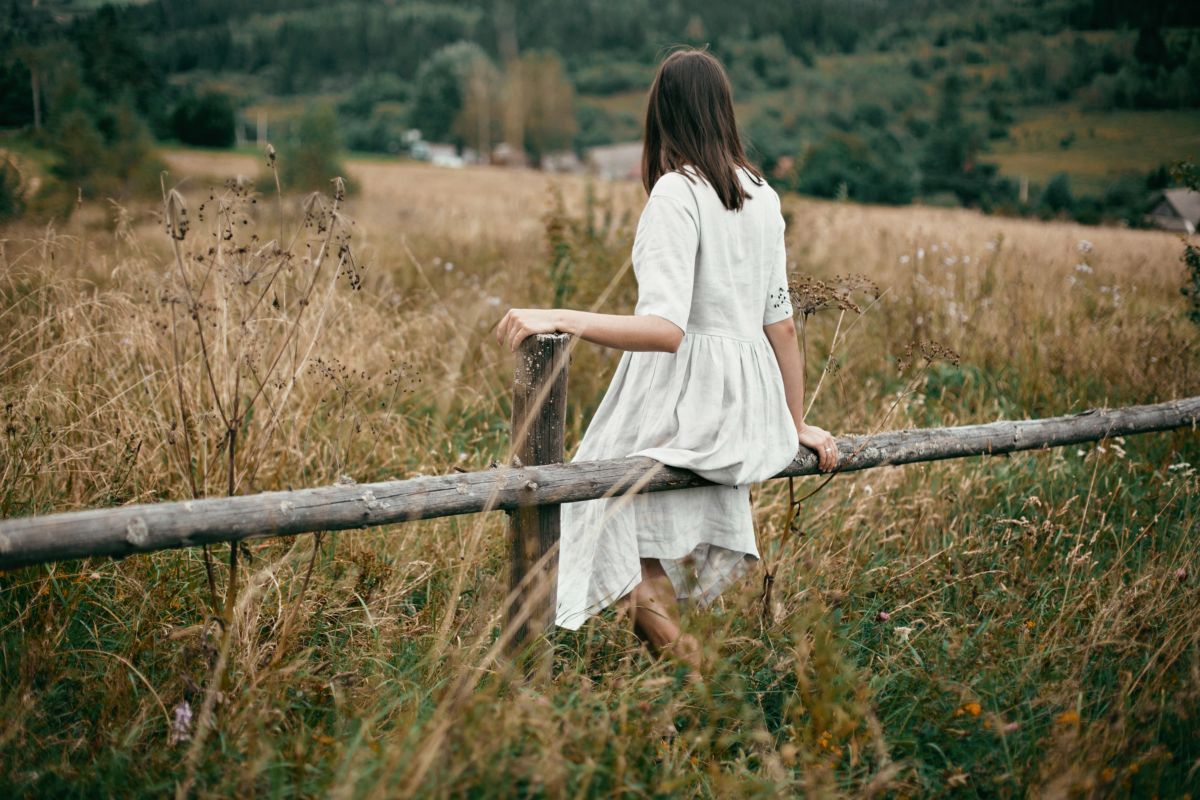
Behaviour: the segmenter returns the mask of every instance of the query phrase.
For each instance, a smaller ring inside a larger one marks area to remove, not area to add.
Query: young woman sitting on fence
[[[729,82],[720,62],[704,50],[673,51],[659,66],[649,91],[641,174],[649,197],[639,219],[631,256],[639,294],[632,316],[567,309],[510,309],[496,328],[497,340],[515,350],[528,335],[563,331],[594,343],[624,350],[609,387],[583,437],[573,462],[639,455],[698,473],[716,485],[569,503],[562,505],[556,624],[572,630],[610,604],[629,609],[636,633],[657,653],[672,651],[700,677],[700,646],[694,637],[680,632],[678,600],[706,606],[758,560],[748,486],[776,475],[795,458],[798,443],[815,451],[822,471],[835,469],[839,455],[831,433],[804,421],[804,378],[786,275],[785,228],[779,197],[747,159],[738,136]]]

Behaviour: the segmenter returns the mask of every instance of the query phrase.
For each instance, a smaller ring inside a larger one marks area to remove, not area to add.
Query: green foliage
[[[557,53],[566,77],[585,102],[575,103],[573,125],[554,112],[526,129],[525,147],[531,156],[564,146],[581,148],[639,137],[645,88],[666,48],[681,41],[707,46],[723,60],[734,84],[747,145],[770,170],[783,158],[812,157],[812,173],[781,178],[783,184],[827,195],[901,203],[913,199],[1022,213],[1039,213],[1039,203],[1019,206],[1014,185],[988,163],[988,151],[1020,147],[1008,133],[1025,108],[1066,104],[1091,109],[1200,109],[1200,13],[1183,3],[1142,13],[1105,0],[1071,0],[1017,5],[991,0],[961,8],[915,0],[800,0],[786,4],[757,0],[738,6],[711,0],[685,4],[624,0],[615,8],[591,1],[564,5],[554,0],[523,0],[510,21],[480,1],[411,0],[395,3],[295,0],[166,2],[160,15],[135,4],[87,10],[49,0],[36,4],[9,2],[0,41],[0,126],[31,126],[37,98],[45,129],[76,108],[85,113],[108,142],[112,115],[104,106],[126,96],[156,136],[194,144],[228,146],[231,111],[219,97],[172,96],[171,85],[187,85],[219,75],[235,76],[248,95],[335,95],[343,141],[354,150],[400,153],[405,128],[419,127],[427,138],[463,146],[493,143],[498,138],[505,91],[489,83],[487,105],[462,124],[472,97],[462,88],[467,65],[478,58],[497,63],[510,34],[524,53]],[[1098,187],[1068,168],[1077,198],[1069,213],[1084,222],[1137,218],[1127,187]],[[1087,146],[1080,129],[1061,140],[1073,155]],[[832,163],[831,152],[854,159],[842,168]],[[1046,181],[1050,169],[1026,176]]]
[[[200,93],[187,92],[176,105],[170,116],[170,125],[173,135],[181,142],[189,145],[213,147],[229,147],[233,145],[235,137],[236,114],[232,98],[228,94],[208,88]]]
[[[477,59],[489,60],[487,54],[474,42],[460,41],[437,50],[422,66],[416,77],[410,114],[410,124],[420,129],[424,138],[429,141],[455,141],[461,145],[461,137],[453,134],[456,119],[464,107],[464,84],[473,61]]]
[[[1181,289],[1182,294],[1188,298],[1189,304],[1187,315],[1188,319],[1200,326],[1200,247],[1189,242],[1185,246],[1182,257],[1187,273],[1185,284]]]
[[[736,92],[754,92],[766,89],[779,89],[790,85],[796,73],[795,61],[777,32],[752,40],[736,40],[725,43],[719,52]]]
[[[916,170],[899,140],[887,134],[864,138],[854,134],[832,135],[805,156],[794,188],[804,193],[833,198],[839,196],[861,202],[901,204],[911,202],[917,189]]]
[[[375,108],[365,120],[352,119],[342,124],[340,130],[347,148],[353,151],[396,154],[403,152],[405,148],[404,135],[408,127],[407,113],[401,109],[380,106]]]
[[[339,114],[353,118],[368,119],[379,103],[402,103],[408,101],[411,89],[408,83],[395,74],[384,72],[373,72],[356,83],[347,95],[338,105]]]
[[[6,222],[20,216],[25,209],[25,187],[20,172],[7,156],[0,156],[0,223]]]
[[[1044,213],[1048,215],[1055,215],[1061,213],[1069,213],[1075,208],[1075,199],[1070,187],[1070,180],[1068,175],[1064,173],[1059,173],[1052,178],[1043,191],[1039,204]]]
[[[601,96],[616,94],[624,92],[644,90],[653,78],[653,70],[646,64],[602,57],[593,62],[585,64],[575,71],[572,77],[576,88],[582,94]]]
[[[278,170],[281,184],[285,189],[300,191],[330,191],[330,181],[339,176],[348,180],[345,168],[340,159],[342,146],[336,113],[329,105],[316,105],[309,108],[292,126],[289,138],[280,149]]]
[[[94,119],[81,107],[73,108],[57,118],[49,133],[49,145],[55,159],[49,171],[71,196],[78,190],[84,198],[114,197],[123,198],[154,193],[158,186],[158,175],[163,167],[147,125],[134,109],[132,103],[126,100],[105,111],[99,119]]]
[[[1185,242],[1184,251],[1181,257],[1185,265],[1186,273],[1185,283],[1180,292],[1188,299],[1189,305],[1187,317],[1193,322],[1200,326],[1200,246],[1189,240]],[[1194,191],[1200,191],[1200,167],[1192,161],[1175,163],[1171,171],[1172,177],[1186,187]]]

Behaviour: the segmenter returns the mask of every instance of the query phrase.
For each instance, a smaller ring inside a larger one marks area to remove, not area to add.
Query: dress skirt
[[[631,591],[641,580],[640,558],[659,558],[679,600],[704,608],[759,560],[749,493],[750,484],[780,473],[796,455],[797,434],[786,402],[776,360],[767,340],[688,332],[677,353],[625,352],[611,383],[572,460],[576,462],[639,455],[698,472],[716,485],[566,503],[562,507],[556,623],[563,628],[578,629],[587,619]]]

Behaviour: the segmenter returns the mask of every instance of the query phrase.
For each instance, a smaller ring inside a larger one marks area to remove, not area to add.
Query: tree
[[[905,155],[905,149],[896,138],[887,133],[874,135],[869,141],[855,134],[835,133],[807,152],[798,176],[796,188],[799,192],[825,197],[836,197],[843,193],[854,201],[899,204],[911,202],[916,190],[916,168]]]
[[[1069,176],[1065,173],[1058,173],[1052,177],[1043,192],[1040,203],[1043,210],[1051,214],[1069,213],[1075,208],[1075,199],[1070,187]]]
[[[70,187],[84,185],[94,173],[104,158],[105,141],[92,119],[85,111],[77,107],[65,112],[55,122],[52,132],[52,148],[57,158],[50,169],[51,174]]]
[[[574,90],[564,71],[558,55],[551,51],[537,51],[524,54],[515,63],[515,74],[509,75],[509,80],[519,91],[517,97],[524,121],[524,147],[538,164],[544,154],[570,146],[577,129],[574,107]]]
[[[1169,52],[1166,44],[1158,27],[1150,24],[1145,24],[1140,27],[1138,37],[1134,49],[1134,54],[1136,61],[1145,68],[1151,69],[1161,66],[1169,66]]]
[[[464,89],[473,63],[480,59],[487,61],[487,55],[476,43],[465,41],[459,41],[440,49],[421,65],[416,78],[410,120],[412,126],[420,129],[424,138],[430,141],[453,139],[458,146],[463,144],[463,137],[454,135],[455,123],[464,105]]]
[[[457,137],[472,147],[486,159],[492,151],[492,146],[502,133],[502,113],[501,99],[502,79],[499,72],[487,57],[477,57],[470,62],[466,72],[462,107],[453,124],[452,131]]]
[[[346,171],[340,161],[341,142],[338,130],[338,119],[333,109],[327,105],[319,105],[310,108],[298,119],[280,155],[279,173],[281,184],[286,188],[304,191],[329,190],[331,180],[337,176],[346,177]]]
[[[25,207],[25,187],[20,171],[7,155],[0,155],[0,224],[20,216],[23,212]]]
[[[235,137],[236,114],[232,99],[225,93],[210,89],[197,94],[188,91],[175,107],[170,116],[170,128],[175,137],[183,144],[211,147],[229,147],[233,145]]]

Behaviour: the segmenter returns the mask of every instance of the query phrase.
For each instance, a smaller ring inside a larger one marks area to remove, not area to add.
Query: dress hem
[[[676,599],[682,607],[707,608],[733,583],[747,574],[752,566],[761,561],[761,555],[756,552],[734,549],[701,539],[680,556],[660,556],[639,554],[639,558],[657,558],[661,561],[678,562],[688,558],[702,546],[726,551],[741,557],[733,560],[731,565],[720,573],[710,587],[696,596],[688,592],[680,593],[680,587],[672,580],[665,564],[664,569],[668,574]],[[589,620],[625,597],[641,583],[640,570],[638,576],[615,596],[591,604],[582,612],[570,616],[581,616],[578,625],[563,624],[556,615],[555,626],[568,630],[578,630]]]

